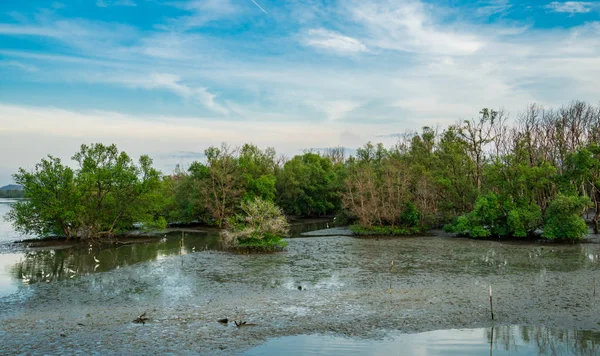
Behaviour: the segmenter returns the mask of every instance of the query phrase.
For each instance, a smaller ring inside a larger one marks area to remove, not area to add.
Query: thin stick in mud
[[[492,288],[492,287],[490,284],[489,291],[490,309],[491,315],[491,319],[494,320],[493,305]]]
[[[394,265],[394,261],[392,259],[391,263],[389,271],[390,271],[390,282],[389,293],[391,294],[393,290],[392,287],[392,274],[391,274],[393,270]]]

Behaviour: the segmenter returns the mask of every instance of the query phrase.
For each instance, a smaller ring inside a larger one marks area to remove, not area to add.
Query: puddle
[[[368,340],[336,336],[306,335],[289,336],[267,340],[264,344],[246,351],[246,355],[329,355],[403,355],[426,356],[452,355],[597,355],[600,351],[600,333],[587,331],[555,331],[540,327],[522,326],[501,326],[493,328],[442,330],[413,334],[393,334],[383,340]]]

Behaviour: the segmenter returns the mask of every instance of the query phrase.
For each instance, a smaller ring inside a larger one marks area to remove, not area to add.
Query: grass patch
[[[251,237],[244,239],[239,239],[235,249],[247,250],[266,251],[281,251],[287,246],[287,242],[281,236],[266,234],[260,238]]]
[[[351,225],[350,229],[354,235],[365,237],[372,236],[410,236],[424,233],[424,229],[420,227],[393,226],[377,226],[365,227],[358,225]]]

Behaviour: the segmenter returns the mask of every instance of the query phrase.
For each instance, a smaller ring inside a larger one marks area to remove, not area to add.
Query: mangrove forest
[[[558,109],[547,109],[535,104],[511,117],[502,110],[482,109],[476,117],[443,128],[427,127],[400,135],[392,148],[370,142],[355,150],[338,147],[321,150],[309,150],[290,158],[278,155],[274,148],[262,149],[250,143],[235,147],[225,144],[204,150],[205,158],[165,175],[154,168],[151,157],[143,156],[136,161],[113,145],[84,144],[68,164],[53,156],[42,159],[31,172],[21,168],[14,176],[15,183],[22,185],[25,199],[14,204],[6,217],[18,231],[39,236],[62,236],[72,239],[93,239],[114,236],[134,228],[157,229],[172,223],[200,223],[225,228],[224,236],[232,245],[285,246],[280,238],[286,234],[288,227],[285,217],[307,217],[334,216],[338,225],[350,225],[354,233],[360,235],[415,235],[432,228],[443,228],[449,232],[474,238],[511,238],[580,239],[589,231],[583,216],[593,210],[590,219],[597,234],[600,217],[600,107],[583,102],[574,102]]]

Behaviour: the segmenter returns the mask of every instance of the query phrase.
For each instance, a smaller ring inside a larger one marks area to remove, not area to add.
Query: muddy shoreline
[[[188,224],[173,224],[166,229],[158,231],[146,231],[136,230],[118,235],[114,237],[110,238],[90,240],[84,240],[68,239],[64,237],[31,238],[14,241],[15,246],[29,248],[49,248],[53,249],[62,248],[86,248],[91,244],[102,247],[109,247],[115,245],[145,243],[155,241],[167,235],[177,233],[196,233],[219,234],[221,229],[217,227],[198,223],[192,223]],[[306,230],[315,230],[321,228],[325,228],[329,223],[333,221],[333,217],[323,217],[321,218],[294,218],[289,221],[291,227],[292,237],[298,236]]]
[[[596,244],[542,246],[534,244],[510,244],[439,237],[368,240],[342,236],[289,239],[287,252],[271,255],[237,255],[214,251],[206,251],[133,265],[116,270],[50,283],[42,283],[20,288],[17,293],[0,299],[0,352],[73,353],[82,349],[100,353],[120,353],[171,352],[179,354],[208,353],[238,353],[273,337],[302,334],[333,334],[359,338],[384,338],[390,331],[415,332],[454,328],[488,327],[494,325],[542,325],[550,328],[600,331],[598,295],[593,295],[592,278],[600,278],[600,246]],[[494,287],[495,321],[490,320],[487,291],[490,284]],[[257,324],[246,328],[220,324],[216,320],[226,318]],[[146,325],[133,324],[132,320],[146,310],[150,320]],[[389,273],[390,260],[395,260],[396,269]],[[390,279],[394,288],[389,291]]]

